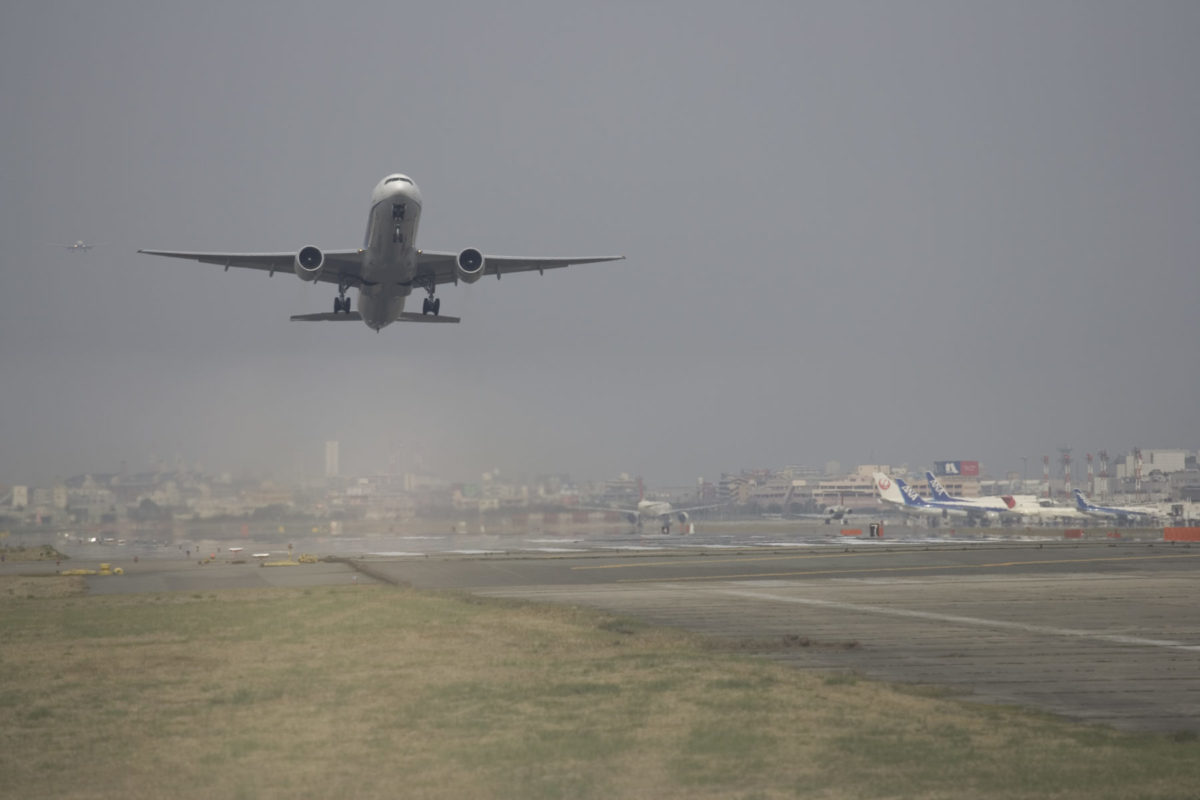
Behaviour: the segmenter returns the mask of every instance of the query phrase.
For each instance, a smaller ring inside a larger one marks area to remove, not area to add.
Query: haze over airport
[[[1200,165],[1199,6],[1190,3],[984,4],[906,3],[567,5],[548,3],[435,5],[278,3],[194,5],[22,3],[0,14],[0,484],[31,483],[180,456],[214,471],[322,471],[323,442],[338,439],[346,474],[383,469],[394,451],[445,477],[566,471],[584,480],[627,473],[678,486],[740,467],[827,463],[927,464],[939,459],[980,459],[994,475],[1028,465],[1030,477],[1056,449],[1200,448],[1195,416],[1200,389]],[[134,254],[142,248],[266,251],[360,245],[373,185],[396,170],[418,182],[425,201],[418,247],[523,255],[624,254],[628,260],[443,289],[438,296],[462,325],[395,325],[377,335],[358,325],[298,325],[288,315],[329,309],[333,288]],[[50,245],[82,240],[97,246],[84,253]]]

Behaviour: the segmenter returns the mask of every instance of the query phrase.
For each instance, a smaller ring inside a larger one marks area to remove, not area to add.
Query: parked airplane
[[[920,515],[928,517],[931,527],[937,527],[941,520],[953,517],[966,518],[970,515],[963,509],[944,504],[927,502],[901,479],[894,479],[885,474],[877,472],[873,474],[876,489],[882,501],[893,506],[906,513]]]
[[[1000,513],[1005,513],[1011,511],[1016,503],[1012,495],[996,496],[983,496],[975,498],[966,498],[950,496],[938,478],[930,471],[926,471],[925,475],[934,501],[944,503],[953,503],[977,508],[981,511],[992,511]]]
[[[1015,502],[1011,496],[967,498],[954,497],[948,494],[940,482],[933,473],[927,471],[925,475],[931,491],[933,505],[944,508],[963,511],[971,523],[985,526],[1011,512]]]
[[[1047,498],[1042,498],[1032,495],[1012,495],[1015,502],[1012,512],[1027,521],[1036,521],[1043,524],[1066,523],[1076,523],[1086,521],[1089,517],[1073,507],[1058,504]]]
[[[1153,506],[1098,506],[1087,501],[1080,489],[1074,489],[1077,508],[1083,513],[1093,517],[1113,519],[1120,523],[1131,523],[1141,521],[1150,522],[1162,515],[1160,510]]]
[[[53,246],[65,247],[70,250],[78,252],[84,252],[89,251],[97,245],[91,243],[87,243],[82,240],[78,240],[72,244],[54,244]]]
[[[536,258],[485,255],[471,247],[456,253],[416,250],[417,230],[423,202],[416,184],[403,174],[388,175],[374,189],[363,248],[325,251],[310,245],[293,252],[267,253],[235,253],[138,250],[146,254],[186,259],[232,267],[255,269],[269,273],[290,272],[306,282],[320,281],[338,286],[333,313],[302,314],[290,318],[301,321],[329,321],[360,320],[376,331],[395,321],[458,323],[460,318],[440,315],[440,298],[435,297],[436,287],[448,283],[473,283],[486,275],[501,276],[508,273],[545,270],[575,265],[620,260],[625,256],[550,258]],[[404,312],[406,298],[415,290],[427,291],[422,313]],[[358,310],[353,312],[346,291],[352,287],[358,287]]]

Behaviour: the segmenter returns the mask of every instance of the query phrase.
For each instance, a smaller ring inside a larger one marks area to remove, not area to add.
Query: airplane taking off
[[[1113,519],[1118,522],[1128,524],[1139,521],[1149,522],[1161,516],[1160,510],[1152,506],[1115,506],[1111,507],[1095,505],[1087,501],[1080,489],[1074,489],[1073,492],[1075,497],[1078,510],[1088,516]]]
[[[51,246],[65,247],[70,250],[78,252],[85,252],[89,251],[95,247],[95,244],[87,243],[82,240],[78,240],[72,244],[55,244]]]
[[[575,265],[620,260],[625,256],[546,258],[485,255],[471,247],[457,252],[422,251],[415,244],[423,200],[415,183],[403,174],[388,175],[374,188],[363,248],[325,251],[310,245],[293,252],[258,253],[183,252],[141,249],[139,253],[192,260],[232,267],[296,274],[303,281],[335,284],[338,288],[333,312],[291,316],[292,321],[362,321],[376,332],[395,321],[458,323],[460,318],[440,315],[440,299],[435,296],[437,286],[448,283],[474,283],[483,276],[545,270]],[[404,311],[406,298],[415,290],[427,291],[421,314]],[[353,312],[346,291],[352,287],[358,287],[358,310]]]

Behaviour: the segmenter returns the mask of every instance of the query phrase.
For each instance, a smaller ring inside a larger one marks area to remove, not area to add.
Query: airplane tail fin
[[[1088,511],[1090,505],[1084,497],[1082,491],[1076,487],[1073,491],[1076,501],[1077,508],[1082,511]]]
[[[905,499],[898,488],[897,483],[884,473],[876,472],[874,475],[875,488],[881,499],[886,502],[901,505],[905,504]]]
[[[948,501],[952,499],[948,493],[933,472],[927,471],[925,474],[933,499],[937,501]]]
[[[921,497],[901,479],[895,479],[894,482],[903,498],[904,504],[908,506],[921,506],[925,504]]]

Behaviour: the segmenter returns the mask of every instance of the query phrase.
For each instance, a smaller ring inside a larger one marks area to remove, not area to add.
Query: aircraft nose
[[[377,203],[384,200],[401,198],[419,205],[421,201],[420,194],[415,183],[405,175],[395,174],[386,177],[377,184],[373,193],[373,202]]]

